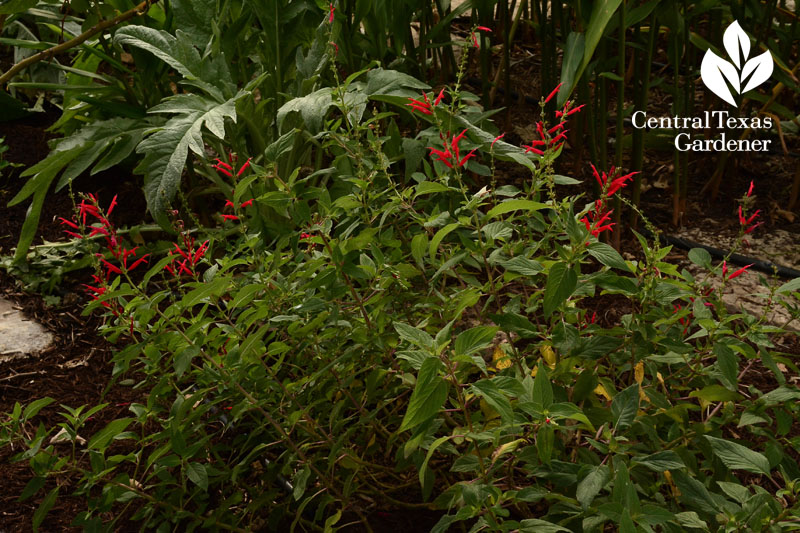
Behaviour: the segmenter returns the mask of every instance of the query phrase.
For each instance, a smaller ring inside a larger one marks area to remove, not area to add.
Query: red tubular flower
[[[230,207],[232,208],[235,207],[235,206],[231,200],[226,200],[225,206],[224,206],[225,208]]]
[[[146,259],[149,255],[148,253],[135,261],[128,269],[130,271],[134,270],[137,266],[143,262],[148,263]]]
[[[221,217],[226,220],[234,221],[239,220],[239,217],[235,215],[221,214]]]
[[[727,272],[728,269],[727,268],[726,260],[723,261],[722,269],[722,273],[723,279],[725,279]]]
[[[434,106],[438,106],[442,99],[446,88],[444,87],[443,87],[434,102]]]
[[[329,13],[328,24],[332,24],[334,20],[334,14],[335,8],[333,4],[333,2],[332,1],[329,5]]]
[[[122,274],[122,271],[116,266],[110,263],[106,260],[101,258],[100,260],[103,265],[107,268],[109,272],[112,272],[118,274]]]
[[[232,171],[233,169],[231,165],[222,161],[221,159],[217,158],[214,160],[218,163],[214,166],[218,166],[223,168],[229,171]],[[230,159],[230,154],[229,157]]]
[[[746,195],[747,197],[751,197],[753,190],[754,186],[754,182],[751,180],[749,187],[749,188]]]
[[[545,99],[545,103],[547,103],[558,93],[560,89],[563,84],[563,82],[557,85]]]
[[[436,156],[437,160],[442,162],[449,168],[454,168],[454,166],[462,167],[466,164],[467,160],[475,156],[476,149],[472,150],[462,158],[460,154],[460,149],[458,145],[465,135],[468,130],[464,129],[461,133],[450,140],[444,139],[444,150],[439,150],[429,146],[432,155]]]
[[[77,239],[81,239],[84,237],[83,236],[79,234],[68,230],[64,230],[64,234],[65,233],[70,236]]]
[[[220,165],[215,165],[211,168],[213,168],[229,177],[233,177],[233,174],[225,168]]]
[[[490,32],[490,34],[493,30],[487,27],[483,26],[478,26],[477,25],[476,30]]]
[[[240,208],[244,208],[247,207],[252,206],[253,200],[251,199],[244,202],[240,205]]]
[[[502,134],[495,137],[491,144],[490,148],[494,148],[493,147],[498,140],[502,139],[505,135],[505,133],[502,133]]]
[[[236,175],[238,178],[250,165],[250,163],[252,158],[248,158],[248,159],[242,166],[239,170]]]
[[[730,280],[734,279],[742,274],[749,268],[754,264],[750,264],[732,273],[728,279],[729,280]]]
[[[62,217],[59,217],[62,225],[66,225],[74,229],[78,230],[79,226],[75,223]]]
[[[411,107],[413,111],[419,111],[424,114],[428,115],[432,115],[431,105],[426,93],[423,93],[423,101],[418,100],[410,97],[407,99],[411,102],[405,105]]]
[[[114,208],[117,204],[117,195],[115,195],[112,200],[107,210],[106,215],[107,217],[110,216]]]
[[[585,105],[586,104],[583,104],[564,113],[565,118],[566,117],[570,116],[573,114],[580,112]]]

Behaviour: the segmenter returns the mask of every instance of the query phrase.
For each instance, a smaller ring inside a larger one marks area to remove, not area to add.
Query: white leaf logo
[[[736,20],[726,29],[723,38],[723,43],[726,51],[732,62],[726,60],[718,56],[711,49],[707,50],[701,65],[701,77],[706,86],[715,94],[733,106],[738,106],[731,88],[737,95],[750,91],[768,80],[773,71],[774,65],[773,60],[769,51],[748,60],[750,52],[750,39]]]

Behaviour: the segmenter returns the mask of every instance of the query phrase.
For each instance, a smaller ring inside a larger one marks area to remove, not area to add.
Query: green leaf
[[[44,487],[46,481],[46,477],[42,476],[35,476],[28,482],[19,497],[17,501],[24,501],[31,497]]]
[[[738,390],[738,358],[732,349],[728,345],[721,342],[714,343],[713,351],[717,357],[717,365],[721,373],[727,388],[734,391]]]
[[[488,211],[486,215],[488,219],[491,219],[510,212],[519,210],[530,211],[535,211],[549,208],[546,204],[529,200],[517,199],[512,199],[501,203]]]
[[[450,189],[446,185],[436,182],[425,181],[416,185],[414,199],[421,195],[430,194],[441,192],[446,192]]]
[[[331,87],[320,89],[308,95],[290,100],[279,109],[277,115],[277,122],[280,128],[282,128],[284,121],[289,114],[293,112],[298,112],[302,118],[303,122],[310,132],[316,133],[321,130],[324,118],[327,113],[328,109],[334,105]]]
[[[429,447],[424,460],[419,470],[419,476],[420,484],[422,487],[425,483],[424,477],[427,466],[436,449],[442,444],[451,438],[451,436],[442,436],[435,440]]]
[[[9,0],[0,5],[0,15],[6,15],[24,12],[33,7],[38,3],[38,0]]]
[[[635,419],[639,406],[639,385],[635,384],[620,392],[613,398],[611,408],[614,424],[615,432],[624,429],[632,424]]]
[[[599,465],[591,468],[588,474],[586,474],[577,486],[576,494],[576,498],[584,509],[588,509],[594,499],[610,480],[610,474],[608,466],[604,465]]]
[[[564,419],[562,418],[577,420],[584,423],[594,431],[594,427],[590,420],[578,406],[572,403],[558,403],[550,406],[549,409],[549,415],[555,419]]]
[[[706,268],[710,268],[712,259],[710,253],[706,249],[702,248],[693,248],[688,252],[688,257],[691,262],[695,264]]]
[[[800,277],[797,277],[779,287],[776,292],[779,293],[787,293],[791,292],[800,291]]]
[[[663,450],[663,451],[652,454],[645,457],[639,457],[635,458],[635,462],[657,472],[663,472],[667,470],[675,470],[685,468],[685,465],[678,455],[673,450]]]
[[[553,426],[549,424],[542,424],[537,432],[536,439],[536,446],[539,459],[545,464],[550,464],[551,459],[554,446],[555,435]]]
[[[572,88],[577,82],[576,76],[584,58],[585,44],[585,39],[583,33],[570,32],[567,38],[563,56],[560,80],[563,83],[562,88]],[[558,101],[562,101],[559,96]],[[563,107],[563,103],[558,105]],[[563,101],[566,102],[566,96]]]
[[[553,392],[551,382],[545,366],[540,360],[539,363],[537,373],[534,379],[532,395],[532,402],[538,406],[542,412],[547,409],[553,404]]]
[[[210,283],[198,283],[199,286],[185,295],[182,299],[181,304],[184,307],[190,307],[202,302],[207,299],[213,296],[219,296],[227,290],[230,280],[224,276]]]
[[[40,526],[54,504],[58,495],[60,487],[56,485],[45,497],[34,513],[32,519],[32,526],[34,533],[38,532]]]
[[[567,263],[559,262],[552,265],[548,273],[544,297],[543,308],[545,315],[549,317],[555,310],[560,305],[574,292],[577,286],[577,274]]]
[[[438,374],[443,365],[438,358],[430,357],[423,362],[418,375],[416,385],[409,402],[404,418],[398,431],[402,432],[413,428],[435,416],[444,404],[448,394],[448,383]]]
[[[706,522],[700,519],[696,512],[690,511],[685,512],[676,513],[675,518],[679,525],[688,528],[709,530]]]
[[[532,276],[538,274],[544,270],[544,267],[539,262],[521,256],[517,256],[513,258],[505,261],[499,262],[506,270],[524,275]]]
[[[693,391],[688,395],[691,397],[696,397],[709,402],[722,401],[735,401],[741,398],[739,394],[720,385],[714,385],[706,386],[700,390]]]
[[[93,435],[87,446],[88,449],[95,449],[103,451],[113,439],[125,430],[134,420],[133,418],[124,418],[114,420],[108,424],[101,430]]]
[[[427,234],[423,233],[418,233],[420,234],[415,235],[411,242],[411,252],[412,256],[417,263],[422,267],[422,260],[425,252],[428,248],[428,241]]]
[[[419,90],[424,90],[431,89],[429,85],[407,74],[393,70],[386,70],[381,68],[377,68],[368,72],[366,77],[367,81],[366,92],[370,97],[375,96],[384,96],[419,97]]]
[[[420,348],[432,349],[434,346],[434,339],[425,331],[401,322],[394,323],[394,327],[401,339],[405,340]]]
[[[630,269],[621,255],[611,246],[604,243],[597,242],[591,244],[587,249],[590,255],[594,257],[602,264],[614,268],[630,272]]]
[[[705,435],[704,437],[708,440],[711,445],[715,455],[731,470],[744,470],[750,472],[769,475],[770,468],[768,459],[763,455],[737,443]]]
[[[203,126],[220,139],[225,138],[225,118],[236,120],[235,102],[246,93],[241,92],[234,97],[221,103],[195,94],[182,94],[167,98],[160,104],[151,109],[150,113],[166,113],[177,114],[161,128],[157,130],[142,141],[135,151],[145,156],[134,171],[145,174],[145,184],[144,189],[149,211],[162,228],[170,231],[171,227],[167,212],[179,187],[189,150],[201,157],[206,157],[203,135]],[[222,191],[230,198],[229,191]]]
[[[574,76],[571,85],[564,85],[559,92],[557,100],[558,107],[563,107],[569,97],[592,59],[595,50],[609,22],[619,6],[622,0],[595,0],[592,4],[592,10],[585,37],[584,50],[583,59]]]
[[[27,405],[24,410],[22,414],[22,421],[28,421],[39,413],[39,411],[56,400],[49,397],[44,397],[36,400]]]
[[[550,533],[569,532],[570,530],[562,526],[539,519],[525,519],[520,522],[520,526],[519,533]]]
[[[452,223],[440,229],[434,236],[430,243],[429,248],[429,255],[431,259],[435,259],[436,253],[441,242],[446,236],[448,234],[457,228],[461,224],[457,223]]]
[[[481,397],[494,409],[499,413],[503,422],[510,425],[513,421],[513,415],[514,413],[509,400],[505,394],[499,389],[495,383],[489,380],[483,379],[474,383],[470,386],[470,390],[475,394]]]
[[[471,355],[489,346],[494,338],[499,328],[495,326],[478,326],[460,333],[456,339],[454,349],[456,355]]]
[[[186,474],[189,480],[204,490],[208,490],[208,474],[205,466],[199,463],[191,462],[186,465]]]
[[[226,95],[232,95],[235,90],[227,65],[224,54],[212,54],[202,57],[187,33],[178,28],[174,36],[166,31],[138,25],[130,25],[117,30],[114,36],[114,44],[138,47],[151,53],[169,65],[181,74],[187,83],[198,87],[219,101],[223,101]]]

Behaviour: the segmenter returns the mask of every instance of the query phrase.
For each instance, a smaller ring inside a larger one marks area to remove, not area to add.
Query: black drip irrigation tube
[[[709,252],[711,256],[718,259],[722,259],[727,257],[730,262],[739,266],[743,266],[752,265],[752,269],[771,275],[776,274],[781,277],[791,279],[800,277],[800,272],[796,269],[749,257],[739,254],[732,254],[728,251],[705,245],[686,239],[663,234],[659,234],[659,239],[661,243],[675,246],[687,250],[694,248],[701,248]],[[643,234],[651,238],[653,234],[644,229]]]

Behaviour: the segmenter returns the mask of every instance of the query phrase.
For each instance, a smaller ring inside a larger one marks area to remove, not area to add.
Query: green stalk
[[[639,64],[639,77],[641,81],[636,108],[640,110],[645,110],[649,95],[652,60],[654,55],[658,32],[655,12],[650,17],[647,46]],[[633,137],[633,153],[632,170],[639,171],[643,170],[644,144],[644,130],[634,128]],[[641,173],[634,176],[632,203],[638,207],[641,195]],[[637,220],[635,212],[631,212],[631,225]]]
[[[598,75],[596,77],[599,90],[598,114],[599,138],[600,153],[599,154],[600,159],[599,163],[602,170],[608,170],[608,149],[607,145],[608,139],[608,129],[607,125],[608,113],[608,85],[607,78]],[[598,71],[602,70],[602,65],[607,56],[607,40],[601,39],[598,48]]]
[[[618,83],[615,137],[615,164],[618,169],[622,169],[623,157],[624,119],[625,101],[626,52],[626,28],[625,24],[626,8],[626,0],[622,0],[618,13],[619,21],[618,54],[618,63],[617,67],[620,80]],[[614,213],[615,225],[613,233],[613,245],[619,250],[622,230],[621,225],[621,219],[622,203],[619,195],[617,195],[615,201]]]

